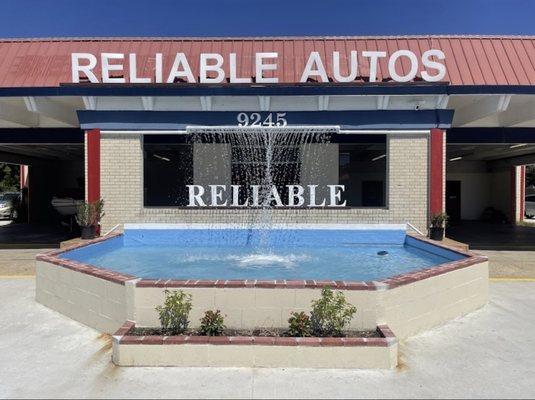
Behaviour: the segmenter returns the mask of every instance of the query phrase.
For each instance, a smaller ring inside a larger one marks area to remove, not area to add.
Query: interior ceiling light
[[[378,160],[386,157],[386,154],[382,154],[382,155],[376,157],[372,159],[372,161],[376,161]]]
[[[154,153],[154,157],[164,161],[168,162],[172,161],[169,158],[165,157],[155,154]]]
[[[450,161],[457,161],[462,159],[464,157],[460,156],[459,157],[455,157],[448,160]]]

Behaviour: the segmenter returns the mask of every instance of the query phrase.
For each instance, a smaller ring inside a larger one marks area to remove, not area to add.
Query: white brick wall
[[[128,315],[127,298],[127,286],[111,282],[83,273],[75,271],[42,261],[36,261],[36,301],[71,318],[105,333],[114,333],[127,319],[132,317]]]
[[[101,134],[101,195],[105,202],[105,216],[102,221],[103,232],[118,224],[129,222],[165,222],[170,223],[187,222],[232,222],[248,220],[254,221],[259,210],[230,210],[159,208],[143,208],[143,156],[141,135],[131,134]],[[389,157],[387,207],[383,209],[320,209],[292,210],[284,209],[274,210],[273,217],[274,222],[284,221],[318,223],[402,223],[409,222],[422,230],[426,230],[428,203],[428,136],[398,133],[388,136],[388,153]]]
[[[143,157],[141,136],[129,134],[102,134],[101,139],[101,195],[105,203],[104,209],[105,215],[102,221],[103,232],[118,224],[131,221],[138,221],[142,213],[143,177]]]

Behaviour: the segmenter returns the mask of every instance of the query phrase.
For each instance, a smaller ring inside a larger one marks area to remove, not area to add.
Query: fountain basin
[[[343,291],[347,299],[359,309],[351,324],[351,329],[364,330],[375,329],[376,325],[388,324],[398,337],[403,338],[474,310],[485,304],[488,297],[488,263],[485,257],[439,245],[424,238],[406,235],[404,226],[383,225],[379,226],[322,225],[274,227],[269,231],[232,226],[217,230],[212,226],[126,225],[124,234],[100,238],[88,244],[37,256],[37,301],[104,332],[112,333],[127,320],[135,321],[138,326],[154,326],[159,324],[155,307],[163,302],[165,289],[179,289],[193,294],[193,308],[189,318],[194,328],[202,315],[207,309],[221,309],[228,327],[247,329],[259,327],[285,328],[291,311],[309,311],[311,301],[319,297],[321,288],[326,286]],[[377,255],[379,249],[388,251],[388,255]]]

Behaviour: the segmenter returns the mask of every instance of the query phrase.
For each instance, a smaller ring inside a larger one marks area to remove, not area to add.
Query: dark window
[[[339,184],[345,185],[345,189],[343,199],[347,201],[347,206],[354,207],[386,207],[387,152],[386,145],[386,137],[378,134],[377,137],[364,137],[358,138],[358,143],[340,143],[339,148]]]
[[[268,170],[267,150],[260,147],[251,149],[238,146],[232,146],[232,185],[241,185],[248,188],[252,185],[258,185],[267,184],[266,174]],[[287,185],[299,184],[300,180],[300,148],[297,146],[274,146],[269,166],[272,181],[271,184],[276,186],[283,203],[287,203],[288,199]],[[240,202],[244,201],[246,197],[253,195],[243,190],[240,193]]]
[[[303,145],[273,145],[270,165],[272,182],[278,189],[282,202],[286,204],[288,200],[286,185],[299,184],[338,184],[346,186],[341,199],[350,207],[385,207],[387,203],[387,144],[385,135],[333,135],[331,143],[338,143],[338,161],[327,155],[332,149],[318,147],[310,151],[317,152],[317,162],[311,165],[311,155],[303,150]],[[145,135],[144,140],[144,207],[184,207],[188,205],[188,185],[193,184],[193,142],[186,137],[157,135]],[[260,185],[268,183],[265,176],[268,163],[265,147],[244,147],[231,143],[231,184],[241,186],[250,190],[250,185]],[[252,195],[245,190],[240,190],[240,203]]]
[[[193,153],[191,144],[183,143],[157,143],[157,138],[149,138],[152,140],[144,142],[144,205],[149,207],[152,206],[187,206],[188,200],[188,193],[186,185],[193,184]]]

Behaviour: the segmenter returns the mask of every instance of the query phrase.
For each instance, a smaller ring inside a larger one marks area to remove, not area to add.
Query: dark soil
[[[262,329],[249,330],[240,330],[226,329],[221,336],[249,336],[272,337],[290,337],[287,330],[277,329]],[[147,328],[135,327],[127,334],[134,336],[170,336],[169,332],[164,331],[160,328]],[[374,338],[378,338],[383,337],[376,331],[346,331],[342,337]],[[190,329],[183,335],[190,336],[203,336],[198,330]]]

